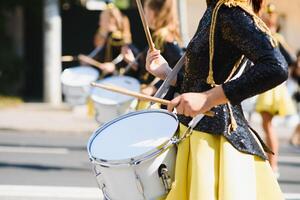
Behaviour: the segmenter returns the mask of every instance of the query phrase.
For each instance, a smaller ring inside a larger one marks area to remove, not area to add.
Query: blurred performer
[[[166,198],[168,200],[283,200],[283,196],[266,156],[265,153],[270,151],[254,130],[250,128],[244,116],[240,103],[245,99],[271,89],[285,81],[288,76],[287,66],[275,40],[267,27],[255,13],[260,9],[262,0],[207,0],[208,6],[201,20],[196,33],[187,48],[184,72],[173,79],[172,84],[180,89],[181,95],[172,100],[168,107],[169,112],[176,107],[178,118],[181,123],[179,137],[183,138],[178,145],[175,172],[175,178],[171,189]],[[147,70],[163,80],[172,71],[165,59],[161,56],[159,50],[149,51],[147,58]],[[232,79],[243,62],[243,55],[255,64],[238,78]],[[206,116],[192,129],[187,128],[192,118],[210,110],[216,112],[213,117]]]
[[[93,57],[97,60],[102,63],[105,68],[107,73],[112,73],[116,70],[119,70],[129,64],[121,60],[117,61],[118,64],[112,62],[116,58],[121,55],[121,48],[127,48],[131,50],[135,56],[139,51],[130,43],[132,43],[129,19],[121,13],[121,11],[111,3],[107,5],[107,9],[101,12],[99,20],[99,28],[94,38],[94,45],[97,47],[102,47],[100,51]],[[128,73],[134,73],[132,71]]]
[[[300,49],[297,54],[297,60],[293,66],[292,68],[292,72],[291,74],[292,78],[296,80],[298,84],[298,89],[294,95],[294,98],[298,105],[300,102]],[[293,135],[292,136],[290,140],[290,142],[292,145],[300,147],[300,123],[299,123],[296,128]],[[299,113],[299,110],[298,111]]]
[[[279,176],[278,169],[278,139],[276,133],[272,124],[273,117],[277,115],[282,116],[286,116],[291,115],[296,113],[296,109],[288,92],[287,87],[285,82],[275,88],[264,93],[258,96],[256,107],[256,111],[260,113],[262,118],[262,124],[264,131],[266,135],[266,142],[270,147],[275,154],[273,155],[269,154],[269,160],[272,168],[276,176]],[[286,43],[281,35],[277,32],[279,28],[278,20],[278,16],[275,7],[272,3],[267,6],[267,12],[263,14],[262,18],[271,31],[273,35],[279,43],[279,47],[281,52],[290,66],[293,62],[292,57],[290,53]]]
[[[168,62],[172,69],[180,58],[183,52],[179,45],[181,39],[179,31],[179,26],[178,22],[176,0],[146,0],[144,3],[145,16],[149,24],[154,42],[156,48],[160,50],[161,53]],[[155,93],[162,83],[163,82],[159,80],[156,84],[151,84],[154,80],[154,76],[150,75],[145,69],[147,50],[145,50],[140,58],[137,63],[137,68],[139,76],[139,79],[144,86],[142,89],[142,93],[149,95],[154,95]],[[130,49],[126,49],[124,53],[125,60],[128,60],[128,62],[134,62],[134,57],[127,55],[132,55]],[[165,98],[168,99],[172,99],[175,93],[175,89],[173,86],[168,93]],[[144,102],[140,102],[138,109],[146,108],[148,104]]]

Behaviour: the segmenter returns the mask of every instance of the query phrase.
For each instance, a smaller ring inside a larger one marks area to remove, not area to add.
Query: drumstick
[[[106,85],[93,82],[92,81],[91,86],[100,88],[114,92],[130,96],[134,97],[140,100],[147,101],[149,101],[162,104],[167,106],[170,102],[171,101],[163,99],[155,97],[154,97],[136,92],[131,91],[124,88],[119,87],[111,85]],[[210,111],[209,111],[204,114],[207,116],[214,116],[214,112]]]
[[[150,32],[148,24],[146,20],[145,15],[143,9],[143,7],[140,0],[136,0],[137,5],[138,9],[142,22],[145,33],[149,47],[152,52],[155,48],[154,45]]]
[[[78,57],[78,59],[82,61],[95,66],[101,68],[99,69],[104,70],[102,63],[101,63],[90,57],[82,54],[79,54]]]
[[[111,85],[106,85],[93,82],[92,84],[91,82],[91,86],[100,88],[114,92],[130,96],[138,98],[140,100],[148,101],[152,101],[156,103],[159,103],[163,105],[167,105],[171,102],[170,101],[159,98],[154,97],[146,95],[136,92],[131,91],[124,88],[119,87]]]
[[[64,57],[63,55],[61,59],[63,63],[64,62],[70,62],[78,60],[77,59],[77,57],[76,56],[66,55]]]

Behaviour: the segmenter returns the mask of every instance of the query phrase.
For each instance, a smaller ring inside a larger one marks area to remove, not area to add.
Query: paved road
[[[85,147],[90,135],[74,134],[43,133],[23,132],[0,131],[0,199],[3,200],[65,200],[72,200],[76,199],[85,200],[90,200],[103,199],[91,171],[91,167]],[[281,144],[280,169],[281,176],[279,180],[287,199],[300,199],[300,149],[293,148],[286,144]]]

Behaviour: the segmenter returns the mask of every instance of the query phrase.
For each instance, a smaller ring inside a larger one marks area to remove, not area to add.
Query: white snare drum
[[[95,106],[96,114],[96,120],[100,123],[104,123],[109,121],[129,111],[130,106],[132,102],[135,98],[133,97],[124,95],[106,90],[99,88],[93,88],[91,95],[91,99],[93,100]],[[98,83],[118,86],[127,89],[131,91],[140,92],[140,85],[138,80],[134,78],[127,76],[112,76],[114,77],[109,77],[102,80],[98,81]]]
[[[97,80],[99,76],[99,72],[95,69],[89,66],[77,66],[79,67],[74,67],[65,69],[62,73],[61,76],[62,87],[62,91],[65,97],[65,101],[70,104],[73,105],[81,105],[85,104],[90,93],[90,83]]]
[[[87,146],[90,159],[94,165],[94,169],[99,187],[101,188],[105,197],[112,200],[153,200],[164,195],[169,191],[174,177],[176,150],[176,135],[179,125],[176,115],[164,110],[147,110],[132,112],[122,116],[104,125],[95,131]]]

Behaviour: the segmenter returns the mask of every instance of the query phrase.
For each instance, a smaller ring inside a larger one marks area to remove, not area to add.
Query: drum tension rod
[[[170,176],[166,165],[165,164],[161,164],[158,170],[158,174],[161,179],[163,184],[165,188],[165,192],[168,193],[171,189],[172,185],[172,181]]]

